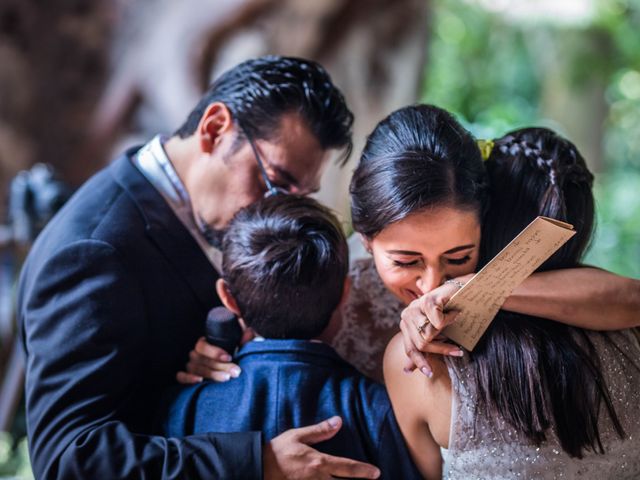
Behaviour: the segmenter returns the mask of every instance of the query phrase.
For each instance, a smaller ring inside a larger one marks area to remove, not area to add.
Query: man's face
[[[249,142],[244,140],[240,145],[234,144],[238,136],[237,126],[220,136],[214,152],[199,159],[185,184],[190,195],[194,212],[198,220],[208,227],[218,230],[223,229],[238,210],[262,198],[268,189],[261,172],[258,161],[262,162],[266,174],[272,185],[290,193],[305,195],[319,190],[321,177],[331,153],[322,149],[316,139],[296,113],[283,116],[275,134],[271,140],[253,139],[254,144],[259,156],[258,160]]]

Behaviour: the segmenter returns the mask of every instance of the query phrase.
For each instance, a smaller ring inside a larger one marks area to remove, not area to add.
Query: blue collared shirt
[[[412,461],[396,421],[384,386],[364,376],[346,362],[327,344],[303,340],[281,340],[266,339],[247,343],[240,349],[235,360],[242,369],[241,376],[223,383],[206,382],[178,389],[169,399],[169,407],[165,409],[164,427],[166,436],[180,436],[209,432],[232,432],[258,430],[269,440],[290,428],[308,426],[338,414],[343,420],[343,427],[332,439],[313,446],[321,451],[374,464],[381,469],[383,478],[421,478]]]

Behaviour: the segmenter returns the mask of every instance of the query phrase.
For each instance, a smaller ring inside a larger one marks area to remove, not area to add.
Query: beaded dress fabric
[[[331,344],[341,356],[363,373],[376,380],[382,382],[382,365],[384,352],[387,344],[394,335],[399,332],[400,314],[405,306],[385,288],[375,268],[372,258],[363,258],[353,262],[350,271],[352,283],[348,299],[343,306],[341,312],[341,324]]]
[[[539,447],[530,444],[511,427],[500,420],[491,421],[485,416],[476,413],[476,394],[469,376],[468,357],[458,358],[444,357],[452,383],[452,420],[449,449],[443,451],[445,478],[454,479],[568,479],[579,478],[583,480],[640,479],[640,382],[640,346],[637,335],[630,330],[615,332],[590,332],[589,336],[599,354],[600,361],[614,407],[626,434],[625,441],[620,440],[613,428],[606,411],[602,406],[599,428],[606,454],[601,455],[588,452],[582,460],[573,459],[564,453],[553,431],[547,433],[548,440]],[[382,381],[382,359],[387,343],[399,330],[400,313],[405,306],[384,287],[371,258],[360,258],[353,262],[350,272],[352,283],[350,295],[341,312],[341,325],[331,344],[341,356],[372,378]]]
[[[452,383],[452,423],[450,433],[449,450],[443,450],[445,465],[444,479],[511,479],[524,478],[547,479],[640,479],[640,348],[636,333],[630,330],[615,332],[589,332],[588,334],[598,353],[604,377],[616,412],[626,433],[624,440],[619,438],[612,425],[607,411],[603,404],[600,411],[599,428],[605,454],[586,453],[582,460],[569,457],[562,449],[555,434],[551,431],[547,434],[547,440],[539,447],[532,445],[510,426],[499,419],[491,420],[486,413],[476,411],[477,396],[475,391],[468,359],[445,358]]]

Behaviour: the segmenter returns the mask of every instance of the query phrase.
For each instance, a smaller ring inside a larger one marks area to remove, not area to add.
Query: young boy
[[[165,421],[166,435],[179,436],[208,432],[263,431],[264,442],[292,427],[307,425],[335,415],[342,417],[344,426],[333,438],[315,446],[327,453],[369,462],[379,467],[383,478],[419,478],[396,422],[384,387],[361,374],[337,355],[332,348],[322,342],[323,332],[329,331],[333,312],[348,293],[348,250],[340,225],[330,211],[312,199],[279,195],[261,201],[238,212],[230,224],[223,243],[223,277],[215,284],[219,295],[226,307],[240,317],[243,327],[252,329],[258,337],[240,348],[235,358],[242,371],[241,375],[224,383],[207,382],[182,388],[174,398]]]

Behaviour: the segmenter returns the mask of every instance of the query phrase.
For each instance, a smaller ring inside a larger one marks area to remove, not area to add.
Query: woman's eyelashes
[[[420,261],[416,259],[412,261],[404,262],[397,260],[392,260],[394,266],[401,267],[410,267],[418,265]]]
[[[452,258],[446,259],[447,263],[454,265],[461,265],[466,264],[469,260],[470,262],[471,256],[469,255],[466,256],[458,259],[454,259]]]
[[[419,258],[414,260],[408,261],[392,260],[394,266],[402,268],[414,267],[420,265],[422,261]],[[463,265],[467,263],[471,260],[471,254],[461,258],[445,258],[444,260],[447,264],[459,266],[459,265]]]

